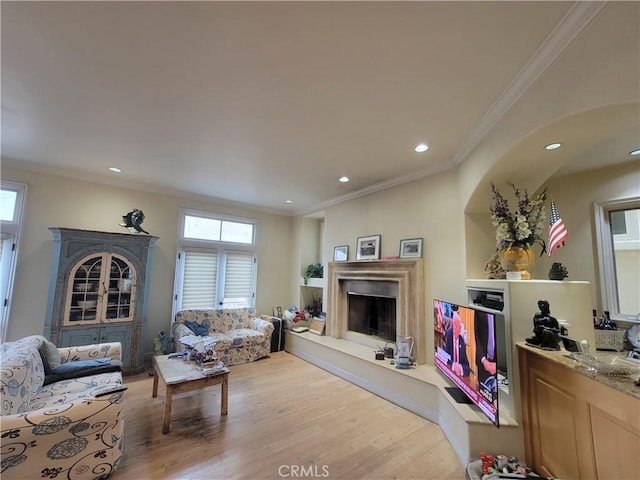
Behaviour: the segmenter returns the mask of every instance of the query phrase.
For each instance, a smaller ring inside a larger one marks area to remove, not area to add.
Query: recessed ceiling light
[[[349,182],[351,180],[348,177],[344,176],[339,179],[340,182],[345,183]]]
[[[553,143],[546,146],[545,145],[545,149],[550,150],[554,150],[560,148],[562,144],[560,143]]]
[[[116,173],[120,173],[123,171],[120,168],[116,167],[109,167],[109,170]]]
[[[640,155],[640,149],[635,149],[637,150],[634,150],[630,152],[629,151],[629,155],[635,156]]]
[[[427,151],[429,148],[430,147],[426,144],[419,144],[414,148],[415,152],[421,153]]]
[[[294,203],[292,202],[294,201],[287,199],[289,200],[285,200],[285,203],[290,204]]]

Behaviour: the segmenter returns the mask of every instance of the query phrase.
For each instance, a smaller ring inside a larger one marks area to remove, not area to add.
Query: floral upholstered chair
[[[100,359],[113,360],[115,365],[121,358],[121,344],[116,342],[80,347],[56,348],[43,336],[36,335],[0,345],[1,381],[0,388],[1,410],[1,430],[0,437],[1,465],[0,476],[4,479],[62,478],[86,480],[104,478],[116,469],[121,457],[124,428],[124,392],[117,392],[101,396],[94,396],[104,385],[122,385],[122,373],[115,368],[94,369],[85,376],[57,380],[56,375],[47,375],[45,363],[54,359],[62,364],[76,361],[78,366]],[[97,365],[107,365],[107,360]]]

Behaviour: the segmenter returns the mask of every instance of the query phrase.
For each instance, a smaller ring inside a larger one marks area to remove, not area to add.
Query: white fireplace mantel
[[[335,338],[344,338],[348,321],[348,301],[345,280],[383,281],[397,282],[398,286],[398,293],[396,303],[396,335],[401,336],[411,336],[414,340],[414,353],[417,365],[426,363],[425,312],[425,296],[424,263],[421,259],[407,259],[349,262],[330,262],[328,266],[327,287],[327,312],[326,335]]]

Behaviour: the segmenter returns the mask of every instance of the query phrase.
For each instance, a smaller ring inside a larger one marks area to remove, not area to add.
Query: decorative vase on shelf
[[[557,262],[552,264],[552,266],[548,274],[550,280],[557,280],[562,281],[564,278],[568,277],[568,273],[567,268],[560,263]]]
[[[516,187],[513,183],[508,183],[518,204],[514,209],[510,208],[508,201],[499,191],[493,183],[491,183],[493,201],[490,209],[492,222],[496,229],[496,235],[497,247],[500,253],[500,262],[507,279],[531,279],[531,271],[534,265],[534,255],[531,247],[537,243],[545,250],[545,244],[541,236],[547,224],[547,218],[544,206],[547,197],[546,188],[539,194],[534,197],[529,195],[526,189],[522,190]]]
[[[502,267],[505,272],[520,272],[520,279],[527,280],[531,279],[530,269],[531,271],[535,264],[535,260],[533,252],[529,246],[525,244],[514,243],[500,251],[500,262]]]

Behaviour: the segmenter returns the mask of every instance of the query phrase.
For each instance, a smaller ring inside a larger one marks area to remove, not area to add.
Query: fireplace
[[[358,336],[377,339],[380,345],[378,337],[385,338],[379,332],[373,335],[368,331],[363,332],[352,328],[358,322],[372,322],[377,325],[378,330],[388,329],[393,321],[394,327],[385,334],[394,342],[397,336],[411,336],[414,340],[414,355],[418,364],[426,363],[425,312],[425,300],[423,262],[422,258],[393,260],[348,262],[329,262],[327,281],[328,294],[326,335],[336,338],[342,338],[352,341],[360,341]],[[361,307],[371,315],[369,320],[354,318],[353,309],[357,307]],[[365,338],[361,343],[370,344]],[[352,305],[354,300],[359,305]],[[375,319],[371,317],[375,312]]]
[[[396,333],[396,298],[368,295],[364,295],[353,292],[348,292],[348,330],[371,336],[378,339],[386,341],[395,341]]]

